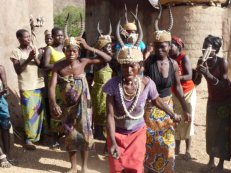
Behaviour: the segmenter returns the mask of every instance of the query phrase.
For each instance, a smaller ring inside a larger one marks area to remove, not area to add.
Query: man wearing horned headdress
[[[135,23],[136,22],[129,22],[127,16],[127,8],[125,4],[125,24],[122,28],[121,26],[121,34],[124,38],[125,46],[130,47],[134,46],[134,45],[137,40],[138,35],[137,32],[137,27]],[[140,50],[143,51],[146,47],[143,41],[141,41],[139,45]],[[136,13],[135,17],[137,18],[138,12],[138,3],[136,9]],[[117,50],[121,47],[119,46],[121,45],[117,44],[115,49]]]

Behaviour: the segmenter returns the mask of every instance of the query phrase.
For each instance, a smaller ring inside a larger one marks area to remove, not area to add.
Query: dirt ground
[[[14,144],[12,151],[12,155],[19,160],[19,166],[6,169],[0,168],[0,173],[17,173],[56,172],[66,172],[70,167],[67,153],[64,151],[55,151],[51,150],[47,147],[41,146],[37,146],[37,151],[28,151],[24,150],[20,144]],[[176,173],[199,173],[200,168],[205,165],[208,161],[208,155],[206,154],[205,143],[205,116],[207,96],[207,92],[202,90],[197,92],[197,104],[195,118],[195,135],[193,136],[191,152],[193,159],[189,161],[182,160],[182,155],[185,150],[185,146],[184,141],[181,145],[181,154],[178,156],[176,156]],[[89,169],[89,173],[108,173],[109,168],[108,163],[108,158],[103,155],[104,142],[96,141],[96,150],[90,152],[89,157],[89,161],[88,165]],[[231,173],[231,162],[225,161],[225,173]],[[80,160],[78,156],[78,162],[80,164]],[[80,165],[78,164],[78,168],[80,171]]]

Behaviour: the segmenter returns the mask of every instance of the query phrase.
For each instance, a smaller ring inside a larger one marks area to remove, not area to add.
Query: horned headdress
[[[69,16],[70,18],[69,12],[68,14],[65,21],[64,28],[64,35],[65,39],[68,39],[68,28]],[[84,33],[84,25],[82,15],[80,12],[81,26],[81,31],[78,37],[82,37]]]
[[[138,27],[138,38],[134,46],[130,47],[125,46],[125,45],[120,35],[120,19],[119,21],[116,28],[116,35],[118,42],[119,43],[121,48],[120,49],[118,53],[117,59],[120,64],[124,64],[140,62],[143,61],[143,55],[139,48],[139,46],[142,40],[143,36],[143,34],[140,22],[137,17],[137,15],[134,15],[132,12],[132,14],[135,19],[136,23]]]
[[[155,30],[154,35],[154,42],[162,42],[171,41],[171,33],[170,33],[173,26],[173,17],[170,4],[168,4],[169,13],[169,17],[170,23],[169,28],[166,30],[160,30],[158,26],[158,23],[160,19],[162,12],[162,7],[160,3],[159,4],[160,8],[159,9],[159,13],[156,19],[155,18],[154,27]]]
[[[137,31],[137,26],[135,24],[135,19],[133,22],[129,22],[128,20],[127,13],[127,8],[125,3],[125,16],[124,14],[125,20],[125,25],[123,27],[124,30],[133,30]],[[136,10],[136,14],[135,15],[137,19],[138,11],[138,5],[137,3]]]
[[[110,23],[109,26],[109,30],[108,34],[102,34],[100,30],[100,22],[98,22],[97,27],[97,31],[99,35],[98,39],[95,45],[95,48],[100,49],[101,49],[109,43],[110,43],[112,42],[111,37],[112,29],[111,22],[108,23]]]

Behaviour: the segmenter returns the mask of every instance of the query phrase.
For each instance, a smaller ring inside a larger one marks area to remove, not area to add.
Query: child
[[[66,148],[69,153],[71,164],[71,168],[69,172],[77,172],[76,159],[76,151],[79,150],[81,151],[82,164],[82,172],[86,173],[87,169],[88,150],[93,147],[93,136],[91,127],[92,125],[92,111],[91,106],[90,95],[87,82],[84,71],[86,65],[91,64],[95,64],[109,62],[111,59],[111,57],[105,53],[92,47],[88,46],[84,39],[77,37],[76,39],[73,37],[64,41],[65,58],[58,62],[54,66],[49,91],[49,95],[53,111],[56,116],[61,118],[63,124],[65,135],[65,140]],[[98,58],[91,59],[89,58],[84,58],[78,59],[80,44],[85,49],[92,52],[98,56]],[[61,89],[60,94],[63,101],[62,105],[64,113],[62,115],[62,111],[60,107],[56,102],[55,88],[57,83]]]
[[[7,168],[11,167],[11,163],[13,165],[17,165],[17,161],[11,157],[10,152],[10,137],[9,130],[11,126],[10,117],[8,109],[8,105],[4,97],[5,94],[7,94],[7,83],[5,71],[4,67],[0,65],[0,128],[2,136],[3,148],[3,150],[0,146],[0,167]]]

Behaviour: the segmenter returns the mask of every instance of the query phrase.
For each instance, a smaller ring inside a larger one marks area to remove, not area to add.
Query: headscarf
[[[175,36],[173,36],[172,39],[177,45],[178,47],[179,45],[180,49],[184,48],[184,43],[181,38],[179,38]]]

